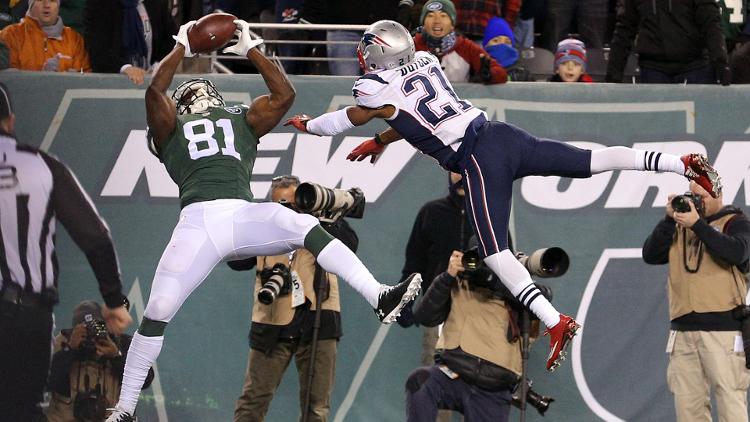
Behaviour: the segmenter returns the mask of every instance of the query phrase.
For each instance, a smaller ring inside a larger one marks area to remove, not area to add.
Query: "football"
[[[187,34],[191,52],[195,54],[202,53],[209,53],[221,48],[231,41],[237,28],[234,22],[238,17],[227,13],[211,13],[201,18],[188,30]]]

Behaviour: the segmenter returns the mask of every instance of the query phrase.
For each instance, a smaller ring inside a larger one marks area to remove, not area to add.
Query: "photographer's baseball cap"
[[[79,303],[73,310],[73,317],[72,322],[74,327],[75,326],[81,323],[85,322],[85,317],[87,314],[91,314],[95,320],[104,320],[101,310],[101,306],[96,302],[91,300],[87,300]]]
[[[0,81],[0,120],[4,119],[8,117],[13,113],[9,92],[6,86]]]

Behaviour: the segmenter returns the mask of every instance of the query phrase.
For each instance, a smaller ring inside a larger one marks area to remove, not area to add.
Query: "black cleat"
[[[375,313],[383,324],[389,324],[395,321],[406,304],[410,302],[418,295],[422,281],[420,273],[414,273],[402,282],[394,286],[383,286],[379,295],[377,308],[374,309]]]

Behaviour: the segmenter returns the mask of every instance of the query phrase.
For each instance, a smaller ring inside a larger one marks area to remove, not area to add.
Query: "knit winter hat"
[[[36,0],[29,0],[28,3],[28,7],[27,11],[28,13],[31,9],[33,5]],[[61,0],[58,0],[58,4],[62,3],[61,2]]]
[[[429,12],[441,11],[449,15],[451,19],[454,26],[456,25],[456,15],[457,17],[455,6],[451,0],[428,0],[424,5],[421,12],[420,21],[420,25],[424,25],[424,20],[426,16]]]
[[[488,22],[486,27],[482,44],[483,47],[486,47],[489,41],[496,37],[500,36],[504,36],[508,37],[511,41],[514,46],[515,44],[514,34],[509,24],[503,18],[499,17],[492,17]]]
[[[585,44],[581,41],[573,38],[569,38],[559,42],[557,48],[555,55],[554,69],[557,69],[560,64],[569,61],[574,61],[580,64],[586,72],[587,56]]]

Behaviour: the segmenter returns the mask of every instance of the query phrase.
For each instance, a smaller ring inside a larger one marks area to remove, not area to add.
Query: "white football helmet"
[[[176,104],[178,114],[194,114],[206,112],[209,107],[223,107],[226,105],[221,95],[210,80],[202,78],[196,78],[185,82],[179,85],[175,90],[172,97]]]
[[[376,70],[391,69],[404,65],[412,61],[415,56],[415,45],[412,36],[406,28],[397,22],[389,20],[381,20],[370,25],[365,31],[357,49],[360,65],[365,73]]]

